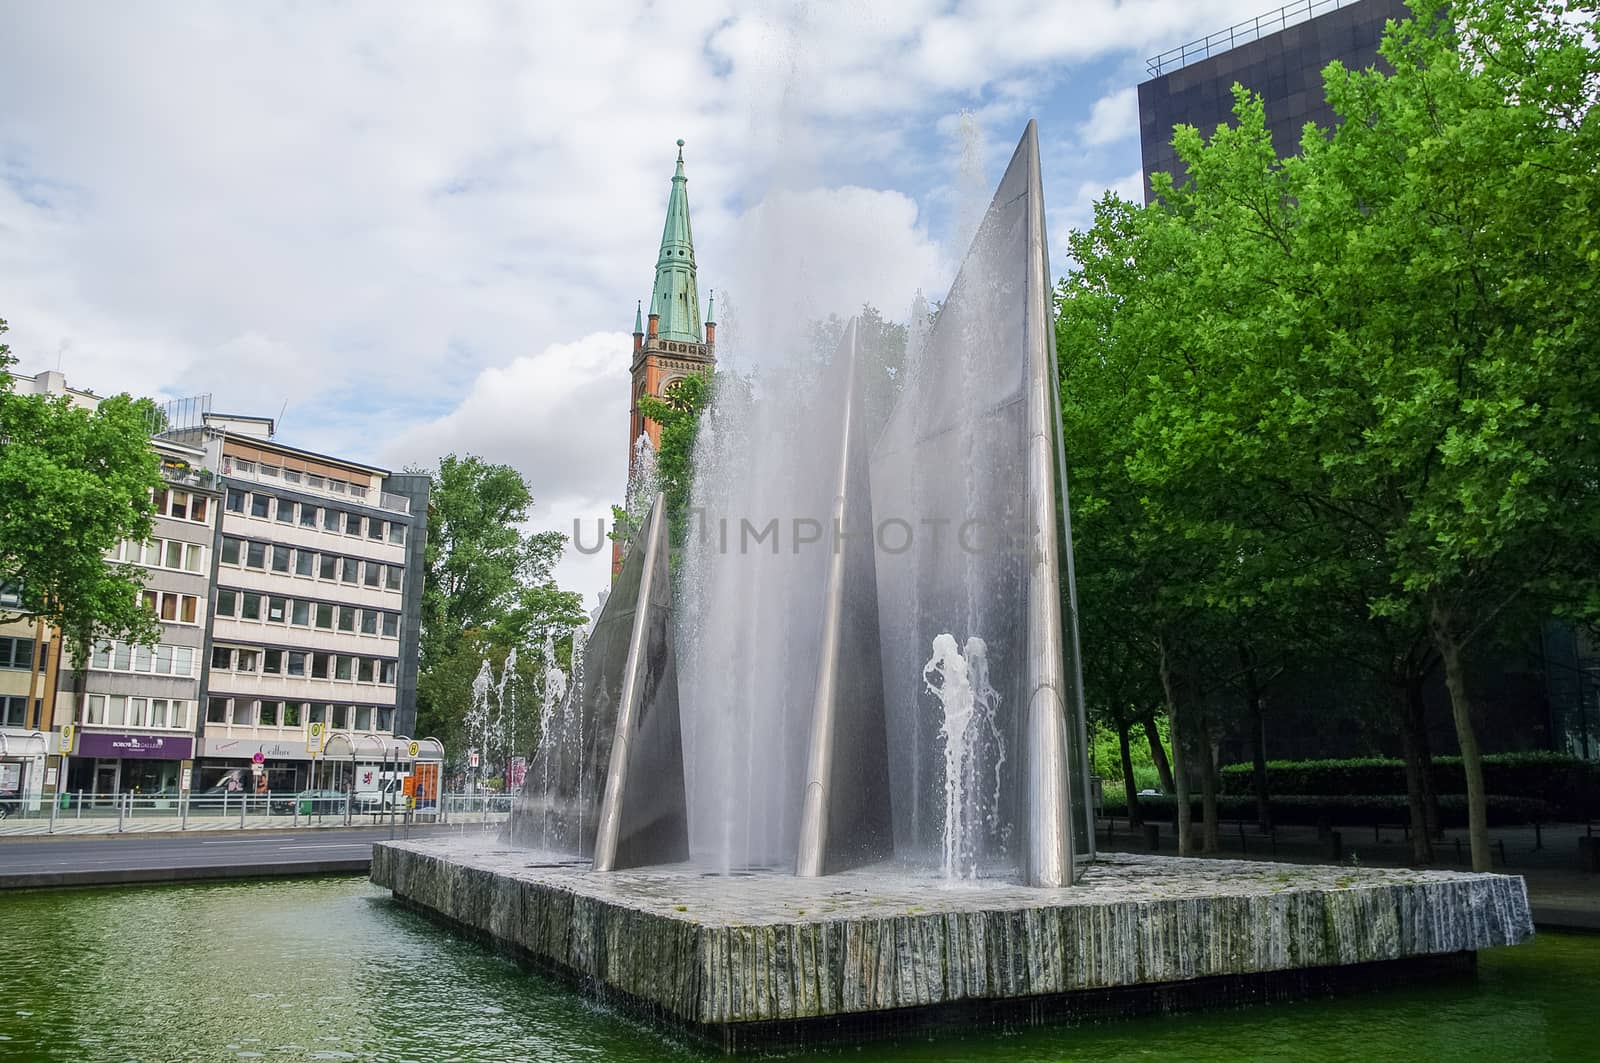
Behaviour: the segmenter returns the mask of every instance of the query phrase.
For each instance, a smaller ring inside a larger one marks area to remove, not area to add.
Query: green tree
[[[1204,616],[1262,614],[1323,635],[1321,645],[1365,659],[1398,690],[1415,687],[1436,661],[1445,674],[1465,770],[1474,866],[1488,867],[1486,806],[1467,659],[1530,596],[1577,616],[1592,615],[1598,597],[1591,559],[1600,525],[1595,297],[1597,170],[1593,102],[1600,82],[1595,3],[1469,1],[1451,6],[1449,22],[1423,17],[1390,27],[1382,51],[1394,74],[1327,68],[1324,85],[1343,121],[1334,134],[1308,127],[1297,158],[1276,160],[1257,99],[1236,88],[1235,124],[1207,139],[1180,126],[1173,141],[1191,176],[1182,188],[1155,174],[1160,201],[1149,210],[1107,202],[1073,253],[1082,265],[1063,294],[1063,345],[1090,343],[1079,369],[1099,358],[1121,370],[1137,400],[1104,427],[1125,433],[1121,511],[1146,553],[1128,552],[1130,581]],[[1170,612],[1148,616],[1158,639],[1173,631]],[[1185,745],[1181,714],[1174,719],[1175,753]]]
[[[461,721],[471,705],[471,683],[485,657],[498,664],[514,646],[524,666],[533,666],[546,633],[561,637],[585,620],[581,595],[559,589],[551,575],[566,540],[556,532],[529,533],[522,530],[534,503],[530,487],[517,470],[470,455],[464,458],[451,454],[441,459],[437,470],[425,472],[432,478],[428,519],[418,691],[418,729],[423,733],[462,737]],[[537,737],[519,729],[518,741],[527,744]]]
[[[92,412],[75,406],[69,398],[16,395],[9,368],[15,361],[6,345],[0,343],[0,586],[12,588],[21,599],[15,613],[0,609],[0,622],[27,613],[59,628],[76,661],[86,661],[92,644],[107,638],[154,644],[160,632],[153,616],[139,602],[144,573],[137,566],[106,561],[106,554],[122,540],[146,541],[152,532],[153,494],[162,484],[158,458],[148,443],[155,405],[123,394],[102,400]],[[0,319],[0,336],[8,329]]]

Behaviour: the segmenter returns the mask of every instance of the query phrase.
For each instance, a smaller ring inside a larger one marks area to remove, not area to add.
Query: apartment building
[[[158,621],[161,638],[156,646],[140,646],[116,640],[95,645],[87,662],[71,661],[61,675],[56,711],[76,726],[60,752],[66,757],[64,787],[74,793],[102,795],[111,793],[174,794],[186,787],[193,760],[200,701],[202,663],[209,612],[210,575],[221,493],[212,475],[202,472],[203,451],[159,437],[152,444],[161,460],[164,487],[156,492],[152,537],[146,542],[123,541],[108,559],[142,568],[146,580],[141,600]]]
[[[228,787],[244,782],[278,791],[309,787],[318,755],[336,734],[378,740],[367,748],[381,748],[385,736],[409,736],[414,729],[417,643],[428,480],[297,448],[276,441],[271,419],[206,414],[199,441],[219,473],[223,496],[212,577],[211,625],[204,663],[205,710],[198,726],[197,789]]]
[[[62,652],[57,634],[27,617],[0,626],[0,791],[17,791],[30,809],[60,790],[97,798],[120,792],[170,796],[215,788],[290,791],[313,785],[314,767],[336,748],[345,763],[369,768],[407,748],[414,728],[422,570],[429,480],[290,446],[276,440],[272,419],[211,414],[206,403],[191,403],[152,440],[163,475],[150,542],[118,544],[109,559],[144,569],[143,601],[159,621],[160,642],[151,648],[115,641],[98,644],[83,663]],[[65,395],[90,410],[101,396],[68,387],[60,372],[14,377],[21,394]],[[437,743],[425,743],[424,759],[438,757]]]

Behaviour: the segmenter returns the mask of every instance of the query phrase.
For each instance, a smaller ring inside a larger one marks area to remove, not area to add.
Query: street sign
[[[414,759],[419,755],[420,749],[420,743],[416,741],[412,741],[409,745],[407,751],[408,756]]]
[[[323,741],[324,725],[321,721],[310,723],[309,728],[307,746],[307,752],[315,755],[321,751]]]
[[[255,776],[261,776],[264,772],[264,765],[258,762],[252,764],[252,774]]]
[[[479,764],[479,754],[475,751],[471,751],[469,754],[469,767],[473,768],[477,768]]]
[[[59,753],[70,755],[72,751],[72,747],[75,730],[74,724],[63,724],[60,730],[59,749]]]
[[[264,763],[264,752],[258,751],[252,755],[252,763],[258,767]]]

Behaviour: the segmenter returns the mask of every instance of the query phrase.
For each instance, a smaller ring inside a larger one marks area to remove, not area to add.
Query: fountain
[[[699,524],[671,578],[664,503],[641,448],[630,483],[631,546],[584,646],[574,639],[573,678],[558,705],[547,684],[533,764],[501,838],[400,840],[375,847],[371,876],[401,901],[574,980],[598,997],[726,1049],[888,1033],[932,1023],[1033,1021],[1275,998],[1470,970],[1475,949],[1521,942],[1533,933],[1524,883],[1510,876],[1100,854],[1094,850],[1071,546],[1036,128],[1030,122],[934,325],[916,330],[905,373],[887,378],[851,323],[831,357],[772,388],[778,399],[754,413],[744,398],[710,411],[696,457]]]

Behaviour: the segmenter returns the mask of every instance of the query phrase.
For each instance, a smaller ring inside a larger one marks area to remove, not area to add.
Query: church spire
[[[701,342],[700,306],[697,291],[697,278],[682,151],[684,141],[680,138],[677,142],[679,150],[658,258],[652,304],[660,317],[658,333],[664,339]]]

